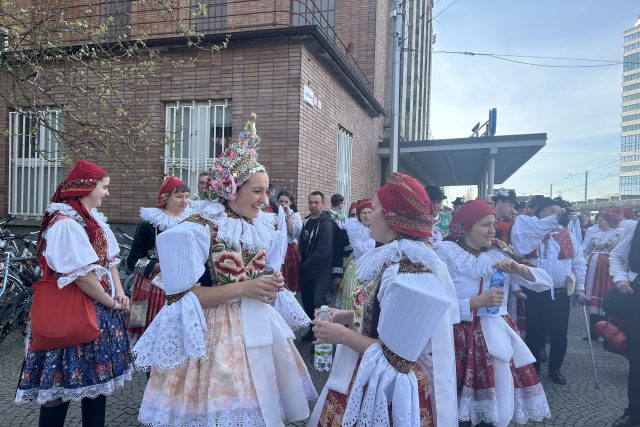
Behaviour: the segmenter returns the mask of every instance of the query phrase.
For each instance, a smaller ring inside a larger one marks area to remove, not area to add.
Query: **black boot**
[[[67,401],[54,406],[45,406],[43,404],[40,408],[39,422],[38,425],[40,427],[63,427],[66,417],[67,411],[69,406],[69,402]]]
[[[630,412],[626,408],[623,415],[615,420],[612,427],[635,427],[640,426],[640,419],[632,416]]]
[[[83,427],[104,427],[105,421],[106,397],[102,395],[92,399],[86,398],[81,400],[82,424]]]

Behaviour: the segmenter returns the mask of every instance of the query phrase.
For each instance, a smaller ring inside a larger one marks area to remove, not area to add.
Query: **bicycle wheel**
[[[14,308],[15,302],[24,300],[24,288],[20,280],[11,273],[8,278],[5,291],[0,298],[0,324],[5,324]]]

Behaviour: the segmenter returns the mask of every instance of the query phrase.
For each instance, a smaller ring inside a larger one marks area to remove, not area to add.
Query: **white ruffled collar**
[[[188,217],[191,213],[189,208],[185,209],[178,217],[167,214],[161,208],[140,208],[140,218],[156,227],[159,231],[163,231],[176,225]]]
[[[377,248],[356,260],[358,281],[362,283],[367,283],[374,279],[377,274],[387,265],[399,262],[404,256],[413,262],[420,263],[428,267],[432,267],[440,261],[436,253],[428,245],[423,242],[405,239],[395,240]]]
[[[80,214],[72,207],[66,203],[52,203],[47,206],[47,213],[52,214],[58,213],[72,218],[84,225],[84,220]],[[108,221],[106,216],[97,210],[98,209],[92,208],[90,212],[94,219],[102,226],[106,226]]]
[[[196,214],[218,226],[216,238],[218,241],[225,244],[231,248],[237,250],[245,249],[252,253],[262,250],[267,250],[270,246],[272,240],[278,234],[275,228],[276,214],[270,213],[260,212],[257,218],[253,219],[251,224],[243,218],[228,217],[225,206],[221,203],[207,200],[193,202],[191,214]]]

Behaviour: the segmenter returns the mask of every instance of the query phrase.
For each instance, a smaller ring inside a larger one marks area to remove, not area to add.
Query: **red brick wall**
[[[313,107],[300,99],[300,155],[298,169],[300,185],[298,191],[301,210],[306,211],[306,197],[311,191],[319,190],[329,196],[336,192],[336,174],[337,136],[339,125],[353,133],[352,146],[352,199],[356,199],[371,196],[379,186],[380,168],[380,159],[377,153],[378,142],[382,135],[382,117],[372,118],[345,90],[332,76],[331,71],[314,57],[305,46],[302,51],[302,77],[300,92],[307,83],[322,103],[322,108]]]
[[[164,127],[166,104],[177,101],[187,102],[228,99],[232,107],[233,135],[237,135],[251,112],[258,113],[257,128],[262,140],[260,160],[266,167],[276,188],[290,190],[296,195],[302,210],[306,211],[306,194],[318,189],[330,195],[336,191],[336,140],[339,125],[353,133],[353,148],[352,195],[354,199],[371,196],[379,186],[380,164],[376,148],[382,135],[382,117],[371,118],[336,80],[332,71],[297,41],[263,43],[249,47],[233,47],[233,40],[229,48],[214,56],[200,51],[197,63],[178,68],[166,64],[158,66],[155,77],[151,78],[148,86],[138,86],[128,97],[139,99],[138,111],[141,115],[152,110],[155,124],[159,129]],[[140,144],[132,154],[120,145],[110,146],[108,152],[92,156],[111,176],[111,197],[102,209],[112,222],[137,223],[139,206],[154,206],[159,185],[163,178],[163,157],[165,150],[163,135],[150,135],[151,144],[147,149]],[[0,211],[0,217],[8,213],[8,139],[0,135]],[[309,105],[302,100],[303,87],[308,82],[322,102],[322,110]],[[112,160],[115,155],[126,156],[131,166],[146,179],[142,183],[134,172],[116,167]],[[0,104],[0,129],[7,129],[8,110]],[[188,58],[190,53],[176,49],[171,52],[173,59]],[[0,90],[6,89],[7,82],[0,81]]]

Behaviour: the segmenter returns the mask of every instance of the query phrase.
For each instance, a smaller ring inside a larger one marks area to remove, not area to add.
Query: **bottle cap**
[[[321,311],[328,311],[329,309],[330,308],[326,305],[322,305],[321,307]]]

